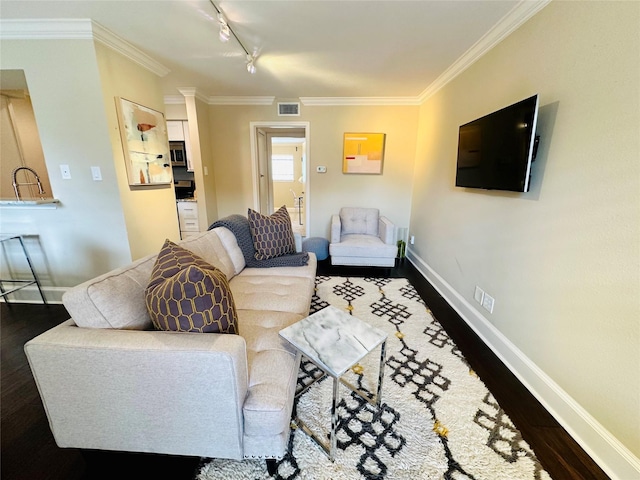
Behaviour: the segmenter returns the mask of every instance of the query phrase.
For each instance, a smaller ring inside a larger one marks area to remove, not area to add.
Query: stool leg
[[[30,269],[34,280],[44,304],[46,305],[47,303],[40,284],[34,269],[29,255],[23,241],[22,236],[17,236],[20,243]]]

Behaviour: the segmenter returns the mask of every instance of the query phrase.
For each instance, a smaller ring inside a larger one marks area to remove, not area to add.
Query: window
[[[275,182],[294,182],[294,159],[293,155],[285,154],[272,154],[272,180]]]

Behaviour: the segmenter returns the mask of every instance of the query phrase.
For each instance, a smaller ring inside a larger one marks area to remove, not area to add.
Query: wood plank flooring
[[[62,305],[51,305],[5,304],[0,305],[1,325],[1,479],[6,480],[143,479],[166,478],[192,480],[199,468],[200,460],[196,458],[114,452],[105,452],[58,448],[50,431],[43,407],[23,350],[25,342],[67,319],[68,314]],[[520,383],[408,261],[390,269],[372,268],[332,267],[328,261],[321,261],[318,267],[318,274],[326,275],[407,277],[416,288],[429,307],[530,445],[545,468],[555,480],[593,479],[598,480],[609,478]],[[74,375],[71,366],[68,375]]]

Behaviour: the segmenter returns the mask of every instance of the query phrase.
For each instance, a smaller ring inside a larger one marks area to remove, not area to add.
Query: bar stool
[[[32,275],[32,280],[1,279],[0,280],[0,297],[4,297],[6,303],[9,303],[7,296],[8,295],[28,286],[35,284],[37,287],[44,304],[46,305],[47,303],[36,275],[30,258],[23,241],[22,235],[8,235],[0,237],[0,243],[4,244],[6,242],[17,240],[20,245],[29,267]],[[3,283],[19,284],[8,290],[5,290]]]

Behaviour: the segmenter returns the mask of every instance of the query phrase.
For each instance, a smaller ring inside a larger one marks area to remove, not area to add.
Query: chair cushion
[[[378,235],[378,226],[379,210],[374,208],[344,207],[340,209],[341,231],[342,235],[357,234]]]
[[[383,243],[379,237],[368,235],[342,235],[340,243],[334,243],[330,244],[330,252],[331,256],[344,257],[368,257],[391,258],[395,258],[397,254],[397,246]]]
[[[248,218],[255,249],[256,249],[255,258],[258,260],[265,260],[283,255],[296,253],[294,237],[290,218],[285,205],[284,205],[270,216],[263,215],[251,209],[248,209]]]
[[[145,294],[146,304],[155,329],[187,332],[238,333],[235,303],[225,274],[196,255],[167,239],[157,258]]]

